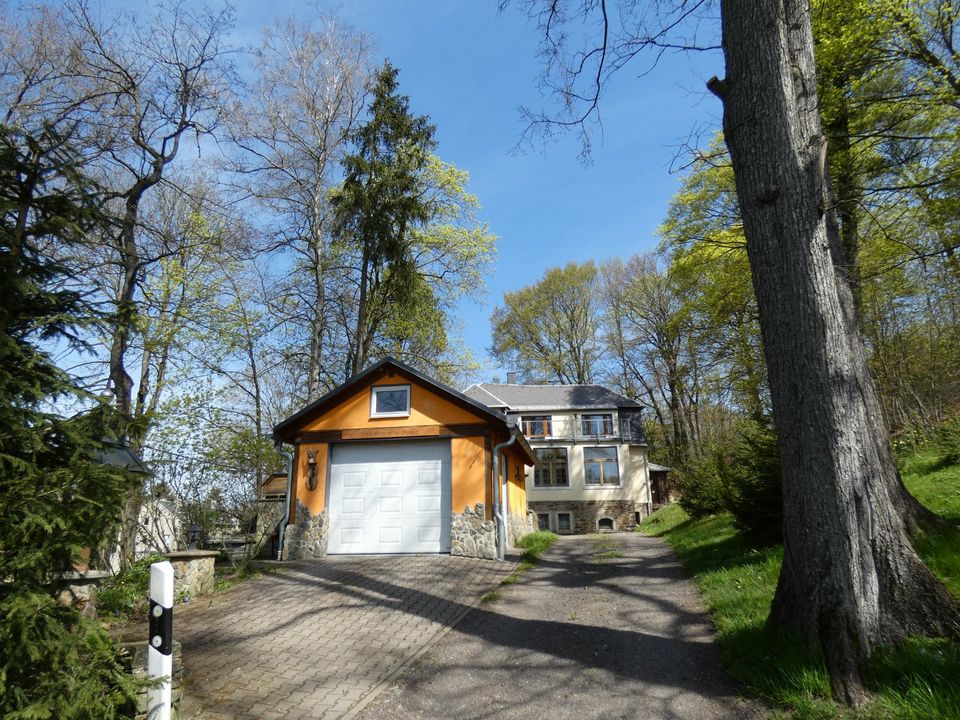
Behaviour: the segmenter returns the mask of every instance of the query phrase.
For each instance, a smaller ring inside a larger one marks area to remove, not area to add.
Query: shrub
[[[734,517],[736,527],[752,539],[767,542],[782,541],[782,480],[777,436],[770,416],[764,416],[757,419],[745,421],[729,456],[720,460],[718,469],[723,489],[723,501],[726,508]]]
[[[158,554],[146,557],[138,561],[125,571],[117,574],[105,581],[98,593],[97,604],[100,614],[111,614],[125,616],[137,614],[141,611],[145,612],[148,607],[148,597],[150,574],[150,565],[164,560],[164,556]]]
[[[678,501],[682,508],[693,518],[701,518],[725,511],[723,485],[719,475],[718,466],[719,462],[718,453],[711,453],[674,470],[672,484],[678,495]]]
[[[960,464],[960,417],[956,417],[943,423],[934,430],[931,435],[932,444],[940,456],[940,462],[944,466]]]

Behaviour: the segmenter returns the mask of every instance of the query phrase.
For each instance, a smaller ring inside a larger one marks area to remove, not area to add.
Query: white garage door
[[[333,554],[352,553],[437,553],[450,551],[451,459],[449,440],[421,442],[368,443],[334,446],[331,467],[331,482],[329,488],[329,519],[328,552]]]

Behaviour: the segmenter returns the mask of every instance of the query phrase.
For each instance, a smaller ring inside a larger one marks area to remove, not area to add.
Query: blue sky
[[[482,304],[472,301],[461,308],[465,342],[484,366],[477,380],[489,380],[506,372],[487,357],[490,337],[489,315],[505,293],[536,281],[547,268],[571,261],[598,260],[652,250],[658,244],[654,233],[681,178],[669,170],[678,148],[693,131],[719,126],[720,104],[703,89],[708,77],[723,74],[720,53],[665,56],[653,72],[641,76],[647,65],[626,66],[608,87],[601,107],[603,134],[595,137],[590,165],[579,161],[580,142],[575,135],[543,147],[532,145],[519,154],[512,152],[524,128],[518,106],[544,107],[550,100],[541,96],[536,83],[540,66],[536,56],[538,35],[532,24],[514,7],[498,14],[496,0],[352,0],[338,4],[320,3],[374,38],[378,56],[389,58],[400,70],[400,91],[409,96],[413,112],[429,115],[437,127],[438,154],[471,174],[470,191],[477,195],[482,207],[480,216],[499,237],[498,257]],[[289,0],[237,2],[236,40],[241,44],[255,44],[261,26],[272,24],[274,17],[292,14],[307,20],[316,13],[315,5]]]

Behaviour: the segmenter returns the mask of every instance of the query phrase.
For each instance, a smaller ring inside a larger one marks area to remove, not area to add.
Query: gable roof
[[[339,386],[274,426],[273,437],[276,442],[290,442],[299,427],[322,414],[351,395],[364,385],[389,372],[395,372],[428,388],[436,394],[490,422],[495,426],[517,436],[519,443],[529,457],[535,459],[535,455],[518,427],[502,413],[448,386],[393,358],[388,356],[355,375]]]
[[[600,385],[534,385],[483,383],[472,385],[465,390],[466,395],[491,407],[508,409],[512,411],[535,411],[581,409],[638,409],[642,407],[639,403]]]

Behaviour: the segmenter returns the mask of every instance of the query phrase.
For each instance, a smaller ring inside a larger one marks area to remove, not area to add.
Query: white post
[[[174,570],[169,560],[150,565],[150,593],[148,667],[148,678],[155,683],[148,688],[147,707],[147,720],[171,720],[172,680],[172,613],[174,593]]]

